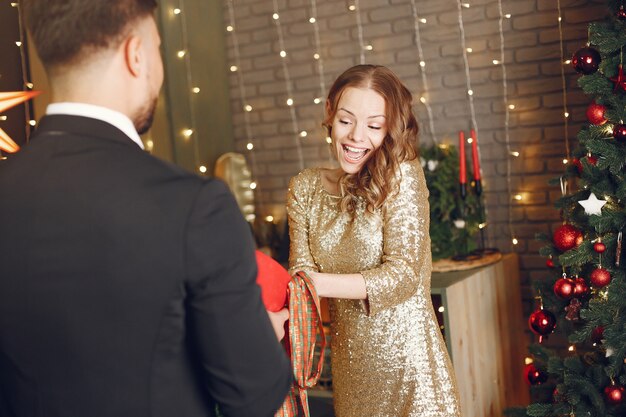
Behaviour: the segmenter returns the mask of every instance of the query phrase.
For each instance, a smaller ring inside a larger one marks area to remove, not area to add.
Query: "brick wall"
[[[537,232],[548,232],[559,222],[559,213],[552,205],[561,192],[546,182],[562,172],[565,152],[561,68],[556,0],[502,0],[504,13],[513,15],[504,21],[504,30],[509,102],[517,107],[510,114],[510,146],[522,155],[512,161],[511,192],[525,197],[521,202],[513,201],[507,191],[506,168],[507,155],[504,137],[504,116],[502,71],[491,60],[500,58],[499,16],[497,0],[470,0],[471,7],[463,10],[467,46],[473,49],[469,61],[482,157],[485,194],[488,211],[488,242],[506,252],[513,250],[520,254],[526,311],[532,307],[530,281],[545,276],[545,260],[537,254],[541,244],[533,239]],[[300,140],[306,167],[330,164],[328,148],[320,125],[324,105],[312,103],[320,89],[313,25],[309,23],[311,0],[277,0],[285,38],[286,62],[292,80],[294,105],[300,130],[308,130],[307,138],[299,139],[292,128],[276,27],[272,18],[274,3],[270,0],[233,0],[241,57],[241,67],[248,101],[253,107],[250,117],[254,149],[248,153],[243,110],[236,73],[231,74],[231,97],[237,150],[255,157],[255,174],[259,183],[259,215],[284,218],[284,197],[289,178],[301,170],[295,141]],[[420,17],[428,20],[420,28],[435,129],[441,143],[455,143],[457,132],[471,128],[456,0],[416,0]],[[416,96],[415,110],[421,125],[421,143],[431,142],[426,109],[416,100],[423,92],[410,0],[360,0],[364,42],[374,47],[366,53],[366,62],[385,65],[395,71]],[[355,13],[347,9],[353,1],[317,0],[324,79],[327,88],[341,71],[359,62],[360,49]],[[605,17],[604,1],[561,0],[565,56],[569,57],[586,42],[588,22]],[[573,150],[577,131],[585,121],[584,112],[589,100],[576,85],[577,76],[570,66],[565,66],[569,113],[569,136]],[[512,248],[508,225],[510,203],[512,207],[512,222],[520,244]],[[234,61],[233,37],[227,35],[227,49],[232,65]],[[225,25],[230,21],[226,10]]]

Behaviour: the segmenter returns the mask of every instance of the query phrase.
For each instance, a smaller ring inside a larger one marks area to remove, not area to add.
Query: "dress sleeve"
[[[361,272],[366,284],[370,316],[401,303],[415,294],[419,286],[423,284],[422,280],[429,276],[430,271],[425,270],[431,263],[429,228],[429,213],[428,192],[423,172],[419,164],[412,162],[406,162],[401,165],[401,174],[399,192],[389,198],[383,207],[383,251],[382,264],[375,268]]]
[[[306,170],[292,178],[290,182],[287,197],[287,211],[290,241],[289,258],[289,272],[292,274],[300,270],[317,272],[319,269],[315,263],[310,250],[309,239],[309,228],[310,224],[309,219],[311,198],[314,191],[314,172],[310,170]]]

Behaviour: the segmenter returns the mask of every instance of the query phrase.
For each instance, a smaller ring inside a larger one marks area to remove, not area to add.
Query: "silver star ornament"
[[[588,215],[596,215],[601,216],[601,210],[603,206],[608,202],[606,201],[597,199],[594,193],[591,193],[587,200],[581,200],[577,202],[584,207],[585,213]]]

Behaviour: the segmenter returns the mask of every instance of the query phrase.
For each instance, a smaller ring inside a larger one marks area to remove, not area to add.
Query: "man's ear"
[[[123,45],[124,57],[127,68],[132,75],[132,76],[137,77],[141,74],[142,66],[143,55],[141,39],[138,36],[132,35],[124,40]]]

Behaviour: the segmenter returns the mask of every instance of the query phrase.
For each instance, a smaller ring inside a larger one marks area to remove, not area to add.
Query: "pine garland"
[[[465,200],[461,199],[459,191],[459,158],[457,148],[452,146],[444,145],[420,149],[420,156],[430,194],[429,198],[430,210],[430,235],[433,260],[442,259],[471,252],[476,247],[475,240],[483,214],[479,203],[479,199],[468,183],[468,194]],[[468,167],[467,178],[472,178],[471,167]],[[461,219],[465,223],[458,223]]]

